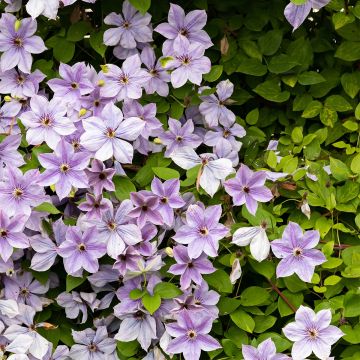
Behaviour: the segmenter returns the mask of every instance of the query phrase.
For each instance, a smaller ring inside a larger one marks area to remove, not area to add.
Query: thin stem
[[[297,309],[296,308],[287,298],[274,283],[273,284],[269,278],[268,281],[271,286],[272,290],[274,290],[282,299],[293,312],[296,313]]]

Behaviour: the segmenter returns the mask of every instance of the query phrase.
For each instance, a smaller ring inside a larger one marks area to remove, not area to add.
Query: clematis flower
[[[17,151],[19,147],[21,140],[21,135],[9,135],[3,139],[0,143],[0,180],[3,178],[4,172],[9,165],[17,168],[25,163],[21,154]]]
[[[331,0],[307,0],[304,4],[298,5],[292,2],[287,5],[284,11],[284,14],[289,23],[293,26],[293,30],[296,30],[305,20],[309,14],[312,9],[318,10],[327,5]]]
[[[174,151],[171,155],[171,160],[183,169],[190,169],[198,165],[201,165],[198,176],[198,184],[212,197],[218,190],[222,180],[223,180],[234,171],[231,160],[224,158],[216,158],[216,155],[207,153],[199,155],[190,147],[185,147]]]
[[[269,254],[270,250],[270,243],[267,236],[266,231],[266,227],[262,225],[261,226],[249,227],[243,227],[236,230],[233,235],[232,243],[233,243],[239,246],[246,246],[250,244],[250,251],[252,255],[256,260],[260,262],[267,258]]]
[[[20,248],[24,249],[29,247],[29,240],[23,232],[25,224],[27,217],[21,214],[18,214],[11,218],[9,218],[3,210],[0,210],[0,256],[6,263],[11,256],[13,252],[13,248]]]
[[[160,134],[159,137],[161,141],[166,147],[165,156],[168,157],[176,150],[185,147],[197,148],[202,142],[201,137],[194,133],[194,126],[193,122],[190,118],[183,124],[178,120],[169,117],[168,124],[168,130]]]
[[[235,178],[225,181],[224,186],[227,193],[232,196],[234,205],[241,205],[245,204],[247,209],[251,214],[255,215],[258,206],[258,202],[269,202],[273,197],[271,191],[264,185],[266,180],[266,173],[263,171],[254,172],[245,165],[243,163],[236,174]]]
[[[89,182],[89,186],[93,188],[95,195],[100,195],[104,189],[110,191],[114,191],[115,187],[112,179],[115,174],[115,170],[111,168],[106,169],[102,161],[94,159],[91,164],[91,168],[85,170]]]
[[[22,5],[22,0],[4,0],[5,3],[8,4],[5,8],[5,11],[8,12],[15,12],[19,11]]]
[[[69,350],[67,346],[63,345],[58,345],[53,352],[53,347],[50,343],[48,351],[42,359],[43,360],[68,360]],[[29,360],[39,360],[29,354],[28,356]],[[14,360],[18,360],[16,359],[14,359]],[[17,359],[21,360],[23,359]],[[24,359],[24,360],[28,360],[26,359]]]
[[[245,360],[283,360],[292,359],[288,356],[283,354],[276,353],[276,348],[274,342],[269,338],[259,344],[257,348],[249,345],[242,345],[242,353]]]
[[[313,248],[319,243],[320,235],[317,230],[311,230],[304,233],[303,232],[299,224],[290,221],[283,233],[282,238],[271,242],[271,248],[276,257],[282,259],[278,265],[276,271],[277,277],[286,277],[296,273],[302,281],[310,282],[314,273],[315,266],[324,263],[326,259],[325,255],[319,250]]]
[[[62,103],[60,99],[55,98],[49,101],[44,96],[33,96],[30,101],[31,110],[23,113],[19,117],[22,123],[27,127],[26,136],[27,142],[32,145],[40,145],[44,140],[50,148],[55,149],[59,143],[62,136],[69,135],[75,132],[76,128],[71,120],[65,116],[67,111],[66,107]]]
[[[188,244],[188,254],[191,259],[197,259],[203,252],[208,255],[213,257],[217,256],[217,252],[219,247],[219,241],[228,233],[228,229],[222,224],[219,221],[222,212],[221,205],[210,206],[205,209],[203,206],[195,205],[190,205],[186,213],[186,224],[179,228],[173,238],[177,242],[183,244]]]
[[[41,14],[50,19],[56,19],[57,14],[60,3],[58,0],[29,0],[26,5],[26,10],[29,15],[34,19],[41,15]]]
[[[177,275],[181,275],[180,280],[180,284],[182,289],[186,289],[190,287],[191,281],[199,285],[202,283],[203,279],[201,275],[204,274],[210,274],[216,270],[205,254],[200,255],[197,259],[192,259],[188,256],[188,252],[186,246],[179,245],[173,248],[173,253],[176,263],[169,268],[168,272]]]
[[[103,242],[99,242],[97,238],[97,231],[95,226],[91,226],[82,233],[77,227],[69,227],[66,233],[66,240],[58,247],[58,254],[63,257],[64,265],[66,272],[71,275],[77,275],[82,268],[90,273],[95,273],[99,268],[98,258],[102,257],[106,252],[106,246]]]
[[[71,190],[72,186],[79,188],[87,188],[88,184],[84,170],[88,166],[89,158],[87,154],[79,153],[74,153],[72,146],[63,139],[57,146],[54,153],[46,154],[40,154],[38,158],[40,163],[46,170],[40,175],[39,184],[47,186],[55,184],[56,192],[60,200],[68,196]]]
[[[124,140],[133,141],[138,137],[144,126],[144,122],[138,118],[129,118],[123,121],[123,115],[120,109],[111,102],[104,107],[100,117],[90,117],[83,122],[85,132],[80,139],[82,145],[89,150],[95,152],[94,157],[99,160],[104,161],[114,156],[120,163],[131,163],[133,155],[133,148],[131,144]]]
[[[136,271],[138,267],[138,262],[141,261],[141,256],[139,252],[132,246],[128,246],[122,253],[123,254],[118,255],[117,259],[113,266],[113,268],[118,270],[121,275],[124,276],[128,270],[132,271]]]
[[[308,307],[300,306],[295,315],[295,321],[286,325],[283,329],[285,336],[289,339],[294,342],[291,353],[293,360],[301,360],[309,356],[313,352],[319,359],[326,360],[330,356],[331,346],[339,340],[344,334],[340,329],[330,324],[331,320],[331,310],[328,309],[320,311],[316,313]]]
[[[235,114],[225,106],[229,103],[231,103],[230,97],[233,93],[234,89],[234,85],[228,80],[223,80],[217,84],[216,89],[216,95],[214,94],[203,96],[199,96],[202,102],[199,106],[199,110],[205,118],[205,122],[207,126],[212,127],[217,126],[219,122],[222,125],[226,127],[230,127],[234,124],[235,120]]]
[[[103,213],[107,210],[112,206],[112,204],[110,200],[105,198],[104,199],[102,195],[97,195],[97,196],[87,193],[86,196],[86,201],[83,202],[77,207],[81,210],[86,212],[86,215],[83,217],[88,220],[91,219],[100,219]]]
[[[183,37],[187,39],[192,43],[201,43],[205,49],[211,47],[213,44],[208,34],[203,29],[207,21],[207,15],[205,10],[194,10],[185,15],[183,8],[175,4],[170,4],[170,7],[168,15],[168,23],[163,23],[157,26],[154,30],[168,39],[163,45],[168,49],[173,45],[175,39]]]
[[[103,72],[105,82],[100,91],[101,95],[107,97],[115,97],[119,101],[127,99],[138,99],[141,97],[143,84],[151,78],[145,70],[141,69],[141,61],[139,55],[135,54],[127,58],[123,63],[121,68],[115,65],[111,64],[106,65],[107,70]]]
[[[9,102],[5,102],[2,107],[1,105],[0,114],[0,133],[11,134],[19,134],[20,130],[16,122],[16,118],[21,110],[22,107],[20,103],[16,101],[12,100]]]
[[[72,319],[78,318],[79,314],[82,314],[81,322],[82,324],[86,322],[88,317],[87,309],[85,301],[81,297],[79,293],[73,290],[71,293],[64,292],[59,294],[56,299],[56,301],[61,307],[65,308],[65,313],[67,318]]]
[[[151,189],[154,194],[159,197],[159,204],[157,209],[162,216],[165,224],[172,226],[174,222],[174,209],[178,209],[185,205],[185,201],[181,197],[179,193],[180,189],[180,181],[177,179],[171,179],[166,181],[163,183],[157,178],[155,176],[151,184]]]
[[[7,13],[3,13],[0,20],[0,51],[4,53],[1,56],[0,63],[1,71],[9,70],[17,66],[23,73],[31,73],[32,59],[31,54],[39,54],[46,50],[43,40],[39,36],[35,36],[37,25],[36,21],[29,18],[25,18],[19,21],[14,15]]]
[[[177,354],[182,353],[185,360],[197,360],[200,358],[201,350],[206,352],[215,350],[221,347],[218,341],[209,335],[212,325],[212,319],[207,316],[203,316],[199,315],[192,318],[188,312],[185,311],[178,314],[177,323],[171,323],[166,325],[166,331],[176,339],[171,340],[166,350],[169,354]]]

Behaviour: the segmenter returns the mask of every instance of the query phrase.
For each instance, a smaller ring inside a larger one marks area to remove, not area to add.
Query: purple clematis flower
[[[128,270],[132,271],[136,271],[138,267],[137,263],[138,265],[139,259],[141,262],[141,256],[139,252],[132,246],[128,246],[125,251],[124,250],[122,254],[118,255],[117,259],[113,266],[113,268],[118,270],[121,275],[124,276]]]
[[[217,256],[217,252],[219,247],[219,242],[228,232],[228,228],[219,222],[222,210],[220,205],[209,206],[206,210],[203,206],[195,205],[190,205],[186,213],[186,224],[179,228],[173,238],[176,242],[183,244],[188,244],[188,254],[191,259],[197,259],[203,252],[210,256],[214,257]]]
[[[10,165],[15,167],[19,167],[25,163],[21,154],[17,150],[21,142],[21,135],[9,135],[3,139],[0,143],[0,180],[2,179],[7,167]]]
[[[292,356],[293,360],[301,360],[309,356],[312,352],[320,359],[328,359],[331,351],[331,345],[338,341],[344,334],[341,330],[334,326],[330,325],[331,319],[331,310],[328,309],[320,311],[316,313],[308,307],[300,306],[295,315],[295,322],[290,323],[283,328],[283,331],[286,337],[292,341],[295,342],[292,348]]]
[[[39,163],[46,169],[40,176],[39,184],[47,186],[55,184],[56,192],[60,200],[68,196],[71,190],[72,186],[79,188],[87,188],[88,184],[84,170],[88,166],[89,158],[87,154],[79,153],[74,153],[73,147],[63,139],[60,142],[53,153],[49,154],[39,154]]]
[[[15,215],[13,218],[9,218],[3,210],[0,210],[0,256],[6,263],[11,256],[13,252],[13,248],[19,248],[23,249],[29,247],[29,240],[23,232],[27,216],[20,214]]]
[[[114,339],[109,337],[106,326],[100,326],[95,331],[89,328],[82,331],[76,331],[72,330],[72,335],[74,340],[76,344],[72,346],[69,353],[69,357],[72,359],[79,359],[99,360],[101,359],[116,360],[117,356],[115,355],[116,343]]]
[[[271,191],[264,185],[266,180],[266,172],[262,171],[254,172],[245,165],[243,163],[236,174],[235,178],[225,181],[224,186],[227,193],[232,196],[234,205],[241,205],[245,204],[247,209],[251,214],[255,215],[258,206],[258,202],[269,202],[273,197]]]
[[[190,287],[191,281],[199,285],[202,283],[203,279],[201,275],[204,274],[210,274],[216,270],[205,254],[203,254],[199,257],[195,259],[191,259],[188,255],[187,247],[181,245],[177,245],[173,250],[174,257],[177,263],[171,266],[168,271],[169,273],[177,275],[181,275],[180,280],[180,284],[182,289],[186,289]]]
[[[85,170],[89,182],[89,186],[93,188],[95,195],[100,195],[104,189],[110,191],[114,191],[115,187],[112,179],[115,174],[115,169],[111,168],[106,169],[102,161],[94,159],[91,164],[91,168]]]
[[[292,359],[286,355],[276,353],[276,349],[275,345],[271,339],[272,338],[268,338],[268,339],[260,343],[257,348],[249,345],[242,345],[242,353],[245,360],[281,360]]]
[[[64,266],[67,273],[76,276],[83,269],[91,273],[95,273],[99,268],[98,258],[102,257],[106,252],[106,246],[103,242],[99,242],[97,238],[98,233],[95,226],[89,228],[82,233],[77,227],[69,227],[66,233],[66,240],[58,247],[58,254],[64,258]]]
[[[192,43],[201,43],[205,49],[211,47],[213,44],[208,34],[203,29],[207,21],[207,15],[205,10],[196,10],[189,12],[186,16],[183,8],[175,4],[170,4],[170,9],[168,15],[168,23],[163,23],[157,26],[154,30],[168,39],[164,44],[165,48],[170,48],[174,43],[174,39],[183,37],[187,39]]]
[[[0,20],[0,50],[2,53],[0,63],[1,71],[9,70],[17,66],[23,73],[31,73],[32,58],[31,53],[38,54],[46,50],[45,44],[39,36],[35,36],[34,34],[37,28],[37,22],[29,18],[18,20],[13,14],[3,13]]]
[[[101,95],[107,97],[115,97],[119,101],[127,99],[139,99],[142,94],[142,88],[145,82],[146,82],[150,79],[150,75],[145,70],[141,69],[141,61],[139,55],[135,54],[127,58],[123,63],[121,68],[112,64],[106,65],[107,69],[103,71],[105,82],[100,91]]]
[[[120,163],[131,163],[133,155],[133,146],[125,140],[132,141],[138,137],[144,126],[144,122],[138,118],[133,118],[133,117],[123,120],[123,115],[120,109],[111,102],[104,107],[100,117],[91,117],[83,121],[85,132],[80,139],[83,146],[89,150],[95,152],[94,157],[99,160],[104,161],[114,156]]]
[[[81,311],[82,316],[81,323],[86,323],[88,316],[86,304],[77,291],[73,291],[70,293],[64,292],[58,295],[56,301],[60,306],[65,308],[66,317],[70,319],[77,319]]]
[[[10,166],[8,166],[7,177],[3,182],[0,182],[0,204],[6,204],[6,212],[9,217],[15,214],[23,214],[29,216],[32,208],[44,202],[47,198],[44,194],[44,189],[37,183],[41,176],[38,170],[30,170],[23,174],[20,169]]]
[[[107,210],[111,208],[112,204],[110,200],[105,198],[100,194],[101,195],[94,195],[87,193],[86,196],[86,201],[82,202],[78,207],[78,208],[83,211],[87,214],[83,217],[88,220],[91,219],[100,219],[103,213]]]
[[[144,84],[144,91],[148,94],[158,93],[160,96],[167,97],[169,93],[169,87],[167,83],[170,82],[170,76],[166,70],[162,67],[159,61],[156,61],[155,52],[150,46],[146,46],[142,51],[140,56],[142,61],[146,68],[150,77],[149,81]]]
[[[1,108],[0,111],[0,133],[11,134],[16,134],[20,133],[20,130],[16,122],[16,119],[22,108],[22,106],[18,101],[12,100],[9,102],[5,102]]]
[[[11,94],[11,96],[20,98],[25,97],[31,97],[37,94],[39,90],[39,83],[44,80],[46,76],[39,70],[35,70],[33,73],[27,74],[16,69],[11,69],[1,74],[0,93],[5,94]]]
[[[50,88],[54,93],[54,97],[60,97],[64,102],[72,104],[72,105],[78,103],[81,97],[90,93],[94,90],[94,86],[89,79],[89,70],[86,66],[84,62],[78,62],[72,66],[65,64],[61,63],[59,67],[59,73],[62,79],[57,79],[59,78],[49,80],[47,83]]]
[[[171,83],[175,89],[184,85],[189,80],[192,84],[200,85],[202,80],[202,75],[208,73],[211,68],[211,63],[209,58],[204,55],[205,49],[203,45],[198,43],[190,43],[186,38],[182,37],[175,40],[173,46],[173,51],[168,52],[164,52],[165,57],[172,57],[172,59],[167,61],[165,67],[167,69],[174,69],[171,73]]]
[[[282,259],[276,268],[277,277],[286,277],[296,273],[302,281],[310,282],[314,273],[315,266],[323,263],[327,260],[325,256],[320,250],[312,249],[319,243],[320,235],[318,231],[314,230],[303,232],[299,224],[290,221],[283,233],[282,238],[271,242],[271,248],[276,257]]]
[[[117,28],[111,28],[105,31],[104,36],[104,44],[110,46],[115,46],[119,45],[123,48],[128,49],[135,49],[137,46],[137,42],[143,43],[147,43],[152,41],[151,15],[148,13],[142,14],[133,7],[128,0],[123,2],[122,8],[123,16],[121,14],[117,14],[113,12],[106,16],[103,22],[108,25],[115,25]]]
[[[158,136],[162,143],[167,147],[165,152],[165,156],[168,157],[176,150],[180,148],[185,147],[197,148],[202,142],[201,137],[194,133],[194,127],[193,120],[189,119],[182,125],[180,121],[169,117],[168,123],[169,129]]]
[[[55,149],[60,141],[62,136],[69,135],[75,132],[76,128],[71,120],[65,116],[67,111],[66,107],[62,103],[61,99],[55,98],[49,101],[44,96],[33,96],[30,101],[31,110],[23,113],[19,117],[22,123],[27,127],[26,136],[27,142],[32,145],[39,145],[45,141],[50,148]]]
[[[166,325],[167,332],[176,339],[171,340],[166,349],[167,353],[174,354],[182,353],[185,360],[197,360],[200,358],[201,350],[206,351],[206,352],[215,350],[221,347],[218,341],[209,335],[208,334],[211,329],[213,320],[207,316],[202,316],[199,314],[195,317],[191,317],[187,311],[179,313],[176,323],[171,323]]]
[[[292,2],[287,5],[284,11],[284,14],[289,23],[293,26],[293,30],[296,30],[305,20],[309,14],[312,9],[318,10],[327,5],[331,0],[307,0],[304,4],[298,5]]]
[[[230,97],[234,90],[234,86],[229,80],[225,80],[218,83],[216,87],[216,95],[214,94],[209,95],[205,96],[200,96],[202,102],[199,107],[200,112],[205,118],[205,122],[209,127],[213,127],[218,125],[218,123],[226,127],[230,127],[235,121],[235,114],[224,105],[231,103]]]
[[[151,189],[154,194],[159,197],[159,205],[157,209],[161,215],[165,224],[172,226],[174,222],[174,209],[182,208],[185,204],[185,200],[184,202],[179,194],[180,188],[180,181],[177,179],[171,179],[166,181],[163,183],[157,178],[155,176],[151,184]]]

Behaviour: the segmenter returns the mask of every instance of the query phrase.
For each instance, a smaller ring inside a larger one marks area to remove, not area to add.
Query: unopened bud
[[[160,138],[155,138],[153,141],[154,143],[158,145],[162,144],[162,142]]]
[[[20,29],[21,25],[21,20],[17,19],[15,22],[14,27],[16,32]]]
[[[166,247],[165,249],[165,253],[170,257],[173,257],[173,249],[170,247]]]
[[[108,73],[109,70],[108,65],[100,65],[101,69],[102,69],[103,73]]]
[[[11,102],[12,100],[11,96],[8,96],[8,95],[4,97],[4,101],[7,102]]]
[[[78,114],[78,116],[79,118],[83,116],[87,113],[87,109],[84,108],[80,109],[80,110]]]
[[[55,192],[55,185],[50,185],[50,189],[54,192]]]

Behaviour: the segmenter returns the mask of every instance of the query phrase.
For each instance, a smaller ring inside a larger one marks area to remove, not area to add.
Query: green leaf
[[[259,84],[253,91],[267,100],[280,103],[288,100],[290,96],[290,92],[286,91],[281,92],[281,90],[278,81],[274,80],[268,80],[263,83]]]
[[[270,296],[269,292],[265,289],[261,287],[256,286],[252,286],[247,288],[246,288],[242,293],[240,297],[242,307],[243,306],[255,306],[260,305],[264,303],[268,300]]]
[[[182,291],[175,285],[171,283],[161,282],[155,286],[153,290],[154,294],[158,294],[162,299],[171,299],[178,296],[182,294]]]
[[[324,282],[324,285],[327,286],[331,286],[335,285],[341,281],[341,277],[340,277],[336,275],[332,275],[328,277],[327,277]]]
[[[342,181],[348,179],[350,175],[350,172],[346,164],[339,160],[334,158],[330,158],[330,168],[331,172],[335,179],[339,180],[337,181]]]
[[[284,54],[280,54],[280,55],[272,57],[268,66],[269,71],[275,74],[279,74],[288,72],[290,70],[296,66],[300,64],[299,63],[298,61],[293,60],[293,58],[288,55]]]
[[[146,310],[148,310],[151,315],[160,307],[161,303],[161,298],[159,294],[155,294],[152,296],[148,293],[142,297],[142,302]]]
[[[122,200],[129,199],[130,197],[130,193],[132,192],[136,192],[136,188],[135,186],[129,178],[114,176],[113,180],[115,187],[115,195],[118,200]]]
[[[89,42],[91,46],[100,56],[104,57],[107,47],[103,42],[103,38],[104,30],[99,30],[101,31],[93,32],[91,34],[89,40]]]
[[[63,38],[59,37],[56,42],[55,46],[53,48],[53,54],[56,60],[60,62],[67,63],[71,61],[75,53],[75,44]]]
[[[134,290],[131,290],[129,294],[129,298],[133,300],[137,300],[143,297],[147,292],[146,290],[136,289],[132,289]]]
[[[217,305],[217,306],[219,309],[220,315],[226,315],[231,313],[237,309],[240,306],[241,302],[240,300],[229,297],[221,297],[219,302]]]
[[[66,292],[70,292],[74,289],[81,285],[81,284],[85,282],[87,277],[84,274],[83,277],[74,277],[70,275],[67,275],[66,278]]]
[[[294,143],[298,144],[302,142],[303,138],[303,128],[301,127],[294,127],[293,131],[292,129],[291,137]]]
[[[352,172],[356,174],[360,174],[360,153],[359,153],[352,159],[350,167]]]
[[[261,51],[263,55],[268,55],[266,56],[274,55],[277,51],[279,48],[281,44],[283,35],[281,30],[271,30],[267,32],[257,40]]]
[[[347,61],[356,61],[360,59],[360,42],[354,41],[343,41],[337,49],[335,53],[335,57]]]
[[[344,313],[345,317],[355,317],[360,315],[360,305],[359,307],[360,299],[360,294],[347,293],[345,296],[344,301]]]
[[[35,211],[44,212],[46,212],[50,214],[59,214],[60,212],[53,204],[46,202],[43,203],[34,208]]]
[[[243,310],[239,309],[234,312],[230,314],[230,316],[233,322],[241,329],[247,332],[252,333],[255,327],[255,322],[250,315]]]
[[[152,169],[155,175],[163,180],[176,179],[180,177],[180,175],[178,171],[170,168],[160,167],[153,167]]]
[[[84,36],[92,31],[92,27],[90,22],[84,21],[80,21],[71,25],[68,30],[66,39],[69,41],[76,42],[82,40],[83,40]]]
[[[238,66],[236,71],[244,74],[256,76],[262,76],[266,74],[267,73],[267,69],[266,65],[262,64],[261,61],[254,59],[245,59],[239,61],[239,66]]]
[[[296,5],[300,6],[301,5],[305,4],[309,1],[307,0],[289,0]]]
[[[346,73],[341,76],[341,83],[345,92],[352,98],[356,98],[355,97],[358,93],[360,89],[360,74],[359,72],[356,72],[352,73]]]
[[[151,0],[129,0],[132,6],[133,6],[143,14],[147,12],[151,5]]]
[[[269,329],[276,323],[277,319],[275,316],[267,316],[259,315],[254,318],[255,324],[254,332],[257,333],[262,333],[265,331]]]
[[[343,97],[339,95],[332,95],[325,100],[325,106],[335,111],[341,112],[345,112],[353,109],[350,103]]]
[[[135,341],[124,342],[116,341],[116,344],[118,352],[122,355],[127,358],[131,357],[137,354],[137,352],[141,349],[137,340],[133,340]]]
[[[248,260],[252,268],[258,273],[264,276],[265,278],[270,279],[275,275],[275,266],[274,262],[266,260],[264,260],[261,262],[256,261],[249,258]]]
[[[207,275],[203,276],[206,282],[211,286],[217,290],[217,291],[225,293],[231,293],[233,288],[233,286],[230,281],[229,275],[223,270],[219,269],[214,272],[214,273]]]
[[[320,74],[314,71],[310,71],[302,73],[298,76],[298,80],[301,85],[311,85],[319,83],[326,81],[324,77]]]
[[[292,293],[287,290],[282,291],[282,292],[290,304],[297,308],[301,305],[302,305],[303,301],[304,298],[302,293]],[[294,314],[292,310],[286,302],[279,296],[278,301],[278,309],[281,316],[282,317]]]
[[[204,75],[203,78],[205,81],[212,82],[217,81],[220,77],[223,71],[223,66],[221,65],[213,65],[211,68],[210,72]]]

